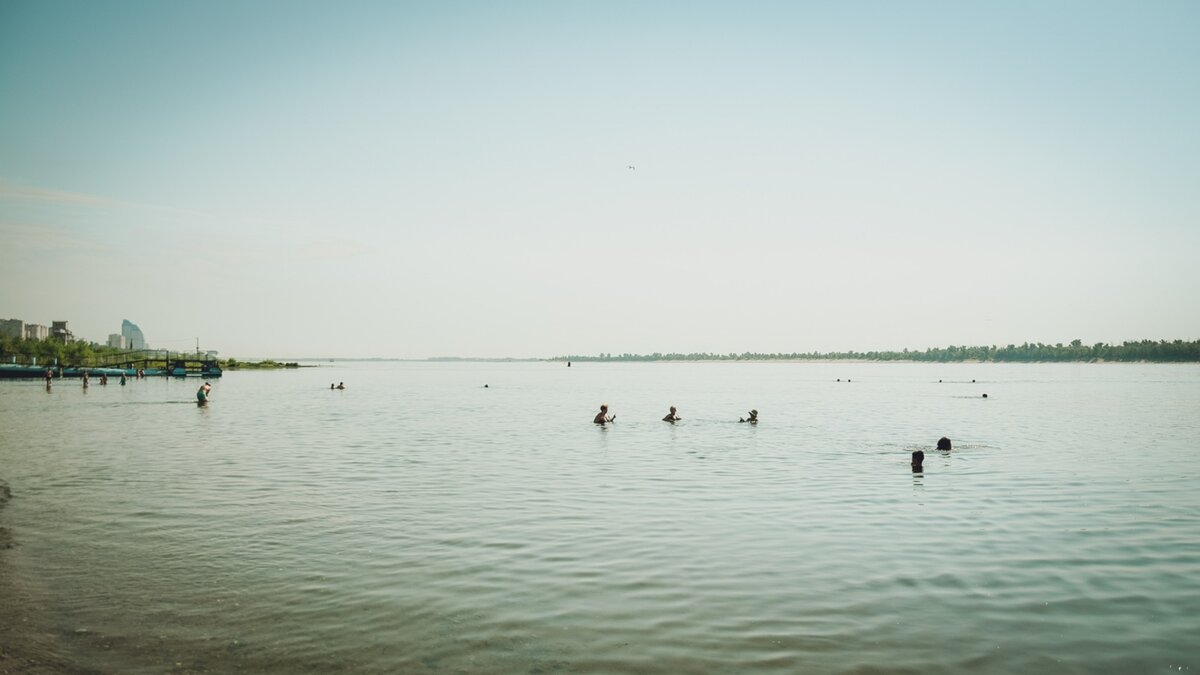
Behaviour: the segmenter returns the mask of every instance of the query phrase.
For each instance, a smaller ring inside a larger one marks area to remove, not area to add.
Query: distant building
[[[57,340],[66,343],[72,342],[74,337],[67,327],[68,321],[64,320],[62,321],[52,321],[52,325],[50,329],[50,336]]]
[[[107,342],[107,346],[111,348],[121,349],[125,349],[126,347],[125,337],[121,334],[109,334]]]
[[[5,319],[0,321],[0,336],[15,338],[20,338],[24,337],[24,333],[25,325],[22,319]]]
[[[25,324],[24,336],[26,340],[44,340],[48,338],[50,329],[47,326],[39,324]]]
[[[121,333],[125,341],[126,348],[133,350],[141,350],[146,348],[144,336],[140,328],[135,324],[126,319],[122,323]]]

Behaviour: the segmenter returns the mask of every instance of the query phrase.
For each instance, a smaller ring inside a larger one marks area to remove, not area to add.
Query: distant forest
[[[670,361],[813,360],[915,361],[922,362],[961,362],[966,361],[1001,362],[1200,362],[1200,340],[1158,340],[1127,341],[1120,344],[1096,343],[1090,346],[1077,339],[1067,344],[1027,343],[1002,347],[992,346],[953,346],[920,350],[848,352],[768,353],[684,353],[622,354],[576,355],[553,357],[552,361]]]

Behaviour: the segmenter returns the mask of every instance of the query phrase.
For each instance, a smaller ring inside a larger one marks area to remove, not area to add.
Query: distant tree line
[[[1089,346],[1076,339],[1067,344],[1024,343],[1020,345],[994,346],[951,346],[921,350],[848,352],[766,353],[751,352],[722,354],[705,352],[681,353],[624,354],[574,355],[553,357],[552,361],[711,361],[768,360],[853,360],[876,361],[957,362],[969,361],[1000,362],[1200,362],[1200,340],[1158,340],[1126,341],[1118,345],[1100,342]]]
[[[81,340],[66,342],[53,338],[37,339],[16,338],[7,336],[0,336],[0,361],[9,362],[12,356],[17,356],[21,360],[36,357],[39,363],[52,363],[56,359],[58,364],[67,366],[88,365],[98,356],[119,353],[123,350]]]

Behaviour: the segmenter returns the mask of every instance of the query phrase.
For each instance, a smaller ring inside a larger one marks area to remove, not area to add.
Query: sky
[[[837,2],[210,2],[5,0],[0,6],[0,317],[44,324],[65,319],[78,337],[102,342],[129,318],[156,348],[213,350],[239,357],[539,357],[596,353],[838,351],[1016,343],[1200,338],[1200,3],[1189,1]]]

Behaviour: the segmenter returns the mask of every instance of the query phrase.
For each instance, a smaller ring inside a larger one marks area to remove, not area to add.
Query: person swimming
[[[339,390],[343,390],[346,388],[344,384],[344,382],[339,382],[338,386],[335,388]]]
[[[599,413],[594,417],[593,422],[595,424],[603,425],[607,423],[615,421],[615,415],[609,416],[607,415],[608,411],[608,406],[605,404],[601,404]]]
[[[914,473],[918,473],[923,471],[924,452],[921,450],[912,451],[911,460],[911,468]]]
[[[952,443],[950,439],[946,437],[942,437],[938,439],[936,447],[940,451],[952,451]]]
[[[681,417],[676,414],[677,410],[675,406],[670,406],[669,413],[661,419],[661,420],[673,423],[682,419]]]
[[[758,411],[753,409],[748,413],[748,418],[740,418],[739,421],[741,423],[747,423],[756,424],[758,421]]]

